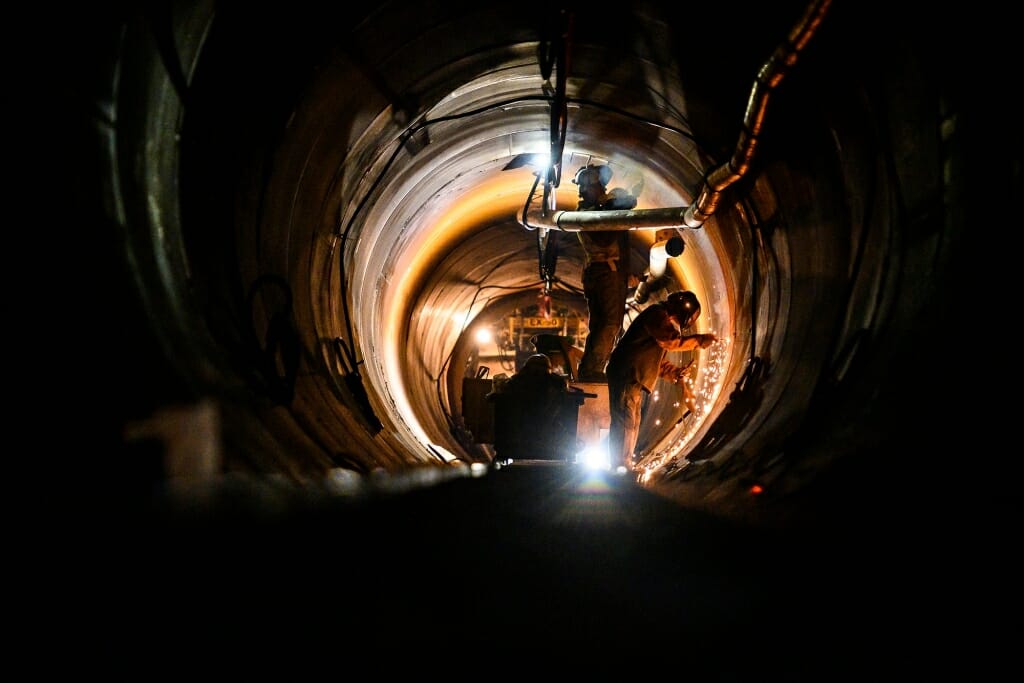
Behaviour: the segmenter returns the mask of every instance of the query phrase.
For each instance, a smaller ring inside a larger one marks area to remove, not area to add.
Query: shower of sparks
[[[671,444],[665,449],[651,456],[638,466],[638,478],[645,482],[652,474],[666,463],[675,459],[701,426],[704,417],[709,414],[716,398],[719,394],[727,360],[730,338],[724,337],[719,339],[709,347],[703,350],[706,355],[705,361],[699,365],[699,381],[695,381],[692,373],[683,378],[686,393],[693,396],[692,402],[687,401],[690,413],[687,419],[679,421],[676,426],[677,433],[673,435]],[[651,397],[657,399],[657,391]]]

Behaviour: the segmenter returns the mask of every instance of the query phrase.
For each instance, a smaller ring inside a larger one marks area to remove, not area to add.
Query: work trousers
[[[583,272],[582,283],[588,307],[588,333],[579,367],[579,376],[583,382],[603,375],[608,358],[621,331],[625,312],[625,302],[628,289],[628,275],[623,269],[613,269],[607,262],[599,261],[588,265]]]
[[[608,442],[608,449],[612,470],[623,465],[628,470],[632,470],[634,453],[638,438],[646,389],[633,377],[623,378],[617,373],[613,373],[608,376],[610,420]]]

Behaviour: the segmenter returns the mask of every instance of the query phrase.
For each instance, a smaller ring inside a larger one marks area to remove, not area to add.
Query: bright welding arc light
[[[490,344],[493,340],[493,334],[491,329],[487,327],[480,327],[475,331],[474,338],[478,344]]]
[[[599,470],[610,470],[610,459],[607,448],[607,440],[602,440],[599,445],[593,446],[589,446],[579,453],[577,457],[579,462],[582,462],[586,469]]]

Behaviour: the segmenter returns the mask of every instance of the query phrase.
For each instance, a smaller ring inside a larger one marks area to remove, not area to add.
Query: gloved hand
[[[659,370],[659,377],[674,384],[679,384],[683,379],[693,363],[692,359],[687,365],[682,367],[676,366],[669,361],[663,360],[660,365]]]
[[[704,334],[694,335],[698,340],[699,346],[702,348],[706,348],[713,344],[713,343],[717,341],[717,337],[713,334],[707,333],[709,334]]]

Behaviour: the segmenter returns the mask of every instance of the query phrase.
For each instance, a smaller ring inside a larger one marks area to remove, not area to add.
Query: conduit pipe
[[[681,228],[698,229],[716,212],[724,191],[748,173],[759,143],[771,91],[779,85],[819,27],[832,1],[820,0],[811,4],[787,37],[760,69],[749,97],[742,130],[735,152],[729,160],[708,172],[693,204],[687,207],[635,210],[601,211],[558,211],[548,214],[544,208],[523,210],[519,222],[528,229],[554,229],[573,232],[584,231]]]
[[[650,249],[648,269],[645,274],[645,279],[637,286],[633,298],[633,303],[642,304],[646,301],[650,294],[662,288],[667,282],[665,275],[669,258],[676,257],[682,254],[685,247],[683,239],[677,235],[667,239],[658,241],[653,244]]]
[[[830,0],[821,0],[810,5],[799,22],[790,32],[786,40],[773,53],[760,70],[750,94],[742,131],[733,156],[726,162],[707,173],[696,200],[686,211],[683,223],[687,228],[698,229],[717,210],[723,191],[748,173],[759,142],[758,137],[763,126],[769,95],[779,84],[817,30],[831,4]]]
[[[665,208],[634,210],[579,211],[555,211],[546,215],[542,208],[526,209],[520,214],[519,221],[526,229],[553,229],[568,232],[685,228],[684,216],[687,211],[686,207]]]

